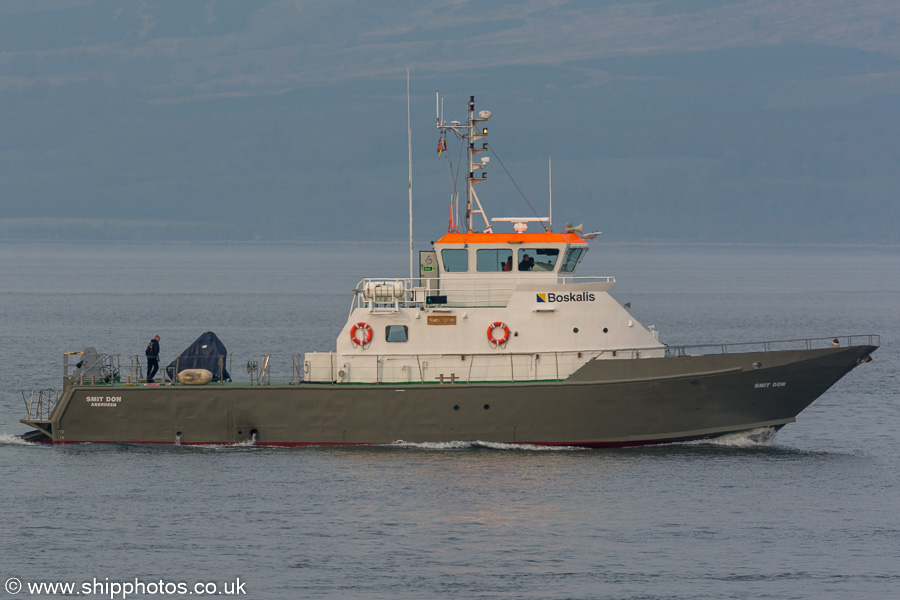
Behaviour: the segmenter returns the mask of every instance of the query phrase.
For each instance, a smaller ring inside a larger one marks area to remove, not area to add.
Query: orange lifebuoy
[[[487,337],[490,344],[494,346],[504,345],[509,340],[510,334],[510,330],[506,324],[498,321],[491,324],[487,329]],[[498,338],[493,337],[495,329],[502,329],[502,335]]]
[[[361,345],[365,347],[372,341],[373,333],[371,326],[364,322],[359,322],[351,329],[350,334],[351,340],[355,346],[359,346]],[[362,339],[356,335],[359,330],[363,330],[364,334]]]

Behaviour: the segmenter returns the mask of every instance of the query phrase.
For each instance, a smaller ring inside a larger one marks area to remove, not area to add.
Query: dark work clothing
[[[159,357],[160,349],[159,342],[152,338],[145,352],[147,359],[147,381],[152,381],[159,368]]]
[[[148,357],[147,362],[147,367],[148,371],[147,376],[147,381],[151,383],[153,379],[159,368],[159,360],[158,356],[156,357]]]

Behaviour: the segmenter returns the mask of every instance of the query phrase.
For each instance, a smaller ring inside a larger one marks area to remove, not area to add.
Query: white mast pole
[[[409,276],[412,280],[414,276],[413,267],[414,262],[413,257],[414,248],[413,241],[413,224],[412,201],[412,162],[411,139],[410,93],[410,86],[409,69],[407,69],[407,100],[408,134],[408,153],[409,157],[408,161],[409,177],[409,248],[410,252],[409,257]]]
[[[552,156],[548,156],[549,182],[549,209],[548,226],[548,230],[552,230]]]

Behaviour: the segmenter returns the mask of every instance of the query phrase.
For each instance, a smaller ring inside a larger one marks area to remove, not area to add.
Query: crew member
[[[519,263],[518,267],[519,271],[528,271],[532,269],[534,265],[534,259],[530,258],[528,254],[523,254],[523,260]]]
[[[159,366],[160,340],[160,336],[156,335],[150,342],[145,352],[147,359],[147,383],[152,383],[154,375],[158,372]]]

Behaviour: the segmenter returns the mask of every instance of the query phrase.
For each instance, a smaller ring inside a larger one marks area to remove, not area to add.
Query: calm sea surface
[[[136,245],[0,244],[0,581],[18,578],[24,586],[47,582],[100,583],[85,598],[109,598],[110,582],[210,583],[222,592],[239,579],[250,598],[608,598],[613,599],[900,598],[900,250],[730,247],[648,247],[595,245],[578,273],[617,276],[612,293],[645,325],[656,325],[665,343],[682,344],[878,333],[883,343],[874,361],[855,370],[771,440],[761,443],[743,438],[641,449],[609,450],[538,449],[464,444],[354,448],[159,447],[90,445],[51,447],[22,445],[14,436],[26,431],[21,391],[60,386],[62,353],[95,346],[104,353],[141,354],[152,334],[161,335],[164,358],[176,355],[205,330],[215,331],[229,349],[235,379],[246,379],[245,363],[270,352],[275,359],[273,379],[289,379],[291,353],[331,349],[350,308],[351,290],[362,276],[404,276],[408,262],[403,244]]]

